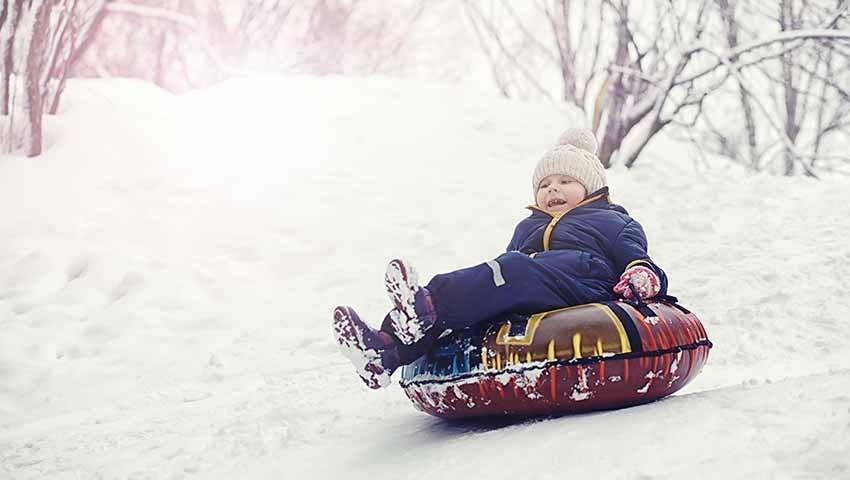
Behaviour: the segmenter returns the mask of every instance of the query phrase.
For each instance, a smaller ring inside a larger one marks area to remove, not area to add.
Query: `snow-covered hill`
[[[565,475],[595,478],[850,478],[850,289],[848,283],[850,212],[847,178],[808,179],[746,174],[733,165],[704,166],[679,145],[656,142],[633,170],[609,170],[612,197],[645,225],[652,255],[671,275],[671,292],[702,318],[715,347],[701,376],[673,398],[630,409],[543,420],[446,423],[414,410],[397,385],[376,393],[365,388],[330,339],[330,312],[336,304],[351,304],[376,324],[389,307],[381,285],[386,260],[401,255],[415,262],[422,277],[488,260],[502,251],[531,198],[530,175],[536,160],[566,126],[576,125],[577,115],[551,106],[519,103],[442,85],[375,79],[264,78],[235,80],[206,91],[176,98],[144,84],[126,81],[80,81],[70,85],[63,114],[48,124],[48,151],[42,158],[0,157],[0,478],[432,478],[436,477],[558,479]]]

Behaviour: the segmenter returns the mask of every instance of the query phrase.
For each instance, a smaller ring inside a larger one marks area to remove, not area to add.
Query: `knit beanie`
[[[596,154],[597,142],[593,133],[589,130],[575,128],[567,130],[560,136],[556,145],[543,155],[533,172],[533,190],[535,194],[540,183],[545,177],[555,174],[559,174],[571,176],[584,186],[588,194],[596,191],[607,185],[605,170]]]

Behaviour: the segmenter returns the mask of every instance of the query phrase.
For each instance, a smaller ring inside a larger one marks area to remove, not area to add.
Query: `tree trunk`
[[[13,41],[21,14],[23,4],[23,0],[3,0],[2,14],[0,14],[0,68],[0,102],[0,114],[6,115],[10,114],[12,108],[10,95],[11,89],[11,76],[13,72]]]
[[[346,5],[338,0],[319,0],[311,12],[309,38],[312,50],[312,72],[322,75],[343,73],[346,44],[347,17],[351,13],[347,9]]]
[[[599,146],[598,157],[606,169],[611,166],[611,157],[619,148],[623,139],[622,111],[626,101],[627,93],[622,73],[615,72],[607,94],[609,98],[604,132]],[[618,24],[618,42],[614,66],[623,67],[627,65],[629,56],[628,47],[629,38],[628,25],[628,15],[623,11],[619,11],[620,16]]]
[[[32,157],[40,155],[42,151],[42,120],[44,99],[40,82],[42,70],[45,66],[44,57],[48,39],[49,16],[52,5],[52,0],[46,0],[38,4],[32,32],[27,50],[25,76],[26,111],[28,123],[28,131],[25,139],[27,156]]]
[[[560,0],[560,11],[563,24],[562,32],[563,37],[559,40],[559,46],[561,65],[561,72],[563,88],[563,96],[564,100],[577,105],[579,104],[576,97],[575,53],[571,41],[570,16],[571,0]]]
[[[786,52],[782,58],[782,72],[785,107],[784,132],[788,142],[795,145],[800,126],[797,121],[797,108],[799,100],[799,93],[796,88],[792,68],[795,59],[792,52]],[[794,19],[793,0],[783,0],[781,5],[780,22],[781,30],[786,31],[793,27]],[[784,157],[784,174],[790,176],[794,174],[795,153],[786,147]]]
[[[10,17],[11,6],[7,0],[3,0],[3,2],[0,6],[0,114],[8,116],[9,110],[8,102],[9,98],[9,80],[11,73],[11,66],[7,65],[5,52],[7,51],[6,44],[9,40],[6,40],[6,29],[11,27],[7,23],[11,24]]]
[[[749,92],[739,79],[737,83],[739,98],[743,111],[747,136],[747,144],[748,148],[747,153],[748,158],[746,162],[752,170],[759,171],[759,160],[757,150],[757,143],[754,112]],[[734,3],[730,4],[729,0],[717,0],[726,28],[726,34],[727,44],[732,50],[739,45],[738,37],[739,25],[735,16],[735,10],[736,6]],[[736,64],[738,58],[733,56],[729,59],[731,63]]]
[[[155,53],[155,57],[153,71],[153,82],[157,85],[165,87],[166,68],[165,66],[167,62],[165,50],[167,42],[168,30],[164,30],[159,33],[154,49]]]

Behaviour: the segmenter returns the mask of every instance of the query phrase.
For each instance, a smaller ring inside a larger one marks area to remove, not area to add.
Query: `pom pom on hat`
[[[571,128],[562,133],[558,140],[558,145],[572,145],[578,148],[589,152],[594,155],[597,153],[598,145],[595,135],[589,130],[578,128]]]
[[[567,130],[559,137],[558,144],[548,151],[538,163],[533,173],[533,190],[535,194],[538,186],[543,179],[550,175],[559,174],[571,176],[584,186],[588,194],[600,189],[607,185],[605,170],[596,154],[598,143],[593,133],[585,129],[572,128]]]

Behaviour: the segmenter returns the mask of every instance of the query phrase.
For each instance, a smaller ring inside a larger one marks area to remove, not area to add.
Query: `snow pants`
[[[437,312],[437,319],[442,329],[460,329],[484,322],[498,321],[511,314],[530,314],[597,301],[614,300],[614,294],[611,289],[617,280],[607,275],[599,275],[590,254],[576,250],[558,250],[537,253],[534,257],[516,251],[504,253],[495,259],[472,267],[434,276],[426,287],[432,295]]]

